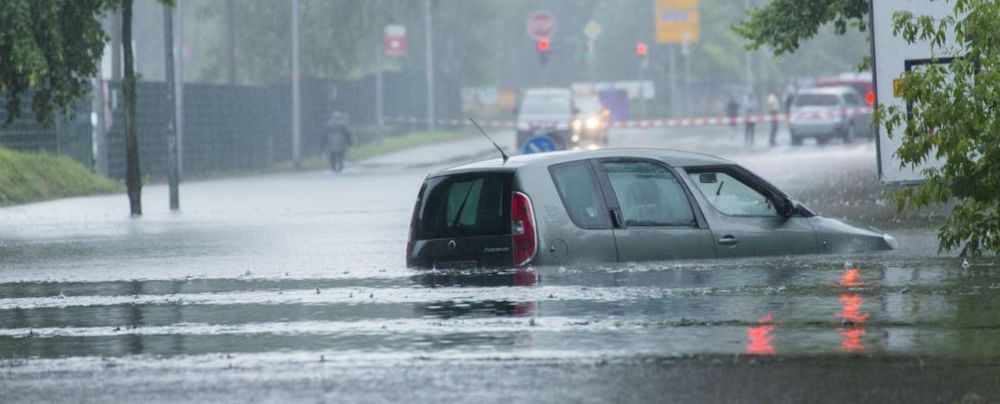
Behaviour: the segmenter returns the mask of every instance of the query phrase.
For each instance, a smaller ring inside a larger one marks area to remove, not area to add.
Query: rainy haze
[[[882,162],[894,153],[876,124],[877,106],[892,100],[875,74],[898,60],[873,55],[871,24],[892,24],[872,19],[868,0],[803,2],[786,17],[846,12],[846,27],[830,16],[788,52],[766,44],[753,49],[740,28],[754,13],[790,0],[178,0],[4,0],[0,10],[0,96],[0,242],[0,402],[804,402],[996,402],[1000,397],[1000,262],[995,255],[967,256],[961,249],[943,248],[937,230],[950,219],[955,204],[899,211],[892,193],[920,182],[887,178]]]

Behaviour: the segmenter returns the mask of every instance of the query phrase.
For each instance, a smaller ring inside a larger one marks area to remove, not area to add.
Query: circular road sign
[[[529,154],[555,151],[557,147],[554,141],[549,137],[545,135],[538,135],[527,140],[522,147],[522,154]]]
[[[555,32],[557,23],[553,14],[545,10],[540,10],[529,15],[526,26],[528,35],[535,40],[540,40],[549,37]]]

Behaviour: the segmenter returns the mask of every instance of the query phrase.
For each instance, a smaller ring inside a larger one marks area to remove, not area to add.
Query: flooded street
[[[174,401],[194,397],[207,401],[271,401],[392,402],[482,401],[595,402],[646,400],[744,401],[793,400],[824,394],[827,400],[876,401],[884,400],[945,401],[996,397],[1000,389],[1000,268],[996,258],[969,260],[938,254],[932,226],[918,223],[889,227],[903,248],[886,253],[535,268],[518,272],[417,271],[404,268],[404,252],[412,203],[426,169],[350,169],[342,175],[319,172],[188,183],[183,186],[184,207],[180,214],[168,213],[165,186],[151,186],[146,189],[147,213],[140,220],[124,217],[126,202],[122,195],[78,198],[0,209],[0,401]],[[808,147],[779,159],[731,157],[788,189],[807,189],[817,171],[796,169],[797,164],[814,158]],[[823,164],[841,165],[870,160],[870,145],[835,146]]]

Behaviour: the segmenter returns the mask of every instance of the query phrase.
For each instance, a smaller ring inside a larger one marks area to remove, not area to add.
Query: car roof
[[[548,166],[568,162],[597,158],[642,158],[660,160],[671,166],[680,167],[723,165],[736,164],[720,157],[700,153],[656,148],[606,148],[608,149],[565,151],[511,156],[505,164],[500,157],[467,163],[443,169],[428,176],[432,177],[480,171],[515,171],[520,168],[535,165]]]
[[[853,88],[846,86],[826,86],[822,87],[814,87],[806,88],[799,90],[798,94],[821,94],[838,95],[842,95],[846,93],[857,93]]]
[[[817,82],[821,84],[825,83],[854,82],[867,82],[869,83],[873,80],[870,72],[859,73],[857,72],[848,72],[838,75],[819,78]]]
[[[530,88],[525,90],[524,95],[564,95],[568,96],[571,95],[571,90],[567,88],[551,87],[545,87],[541,88]]]

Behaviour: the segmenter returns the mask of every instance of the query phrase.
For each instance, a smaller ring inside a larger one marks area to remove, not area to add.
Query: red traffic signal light
[[[638,42],[636,45],[636,52],[637,56],[641,57],[645,57],[646,56],[648,51],[647,46],[646,44],[642,42]]]
[[[549,51],[550,47],[550,40],[547,38],[543,38],[538,40],[536,45],[539,52],[545,52]]]

